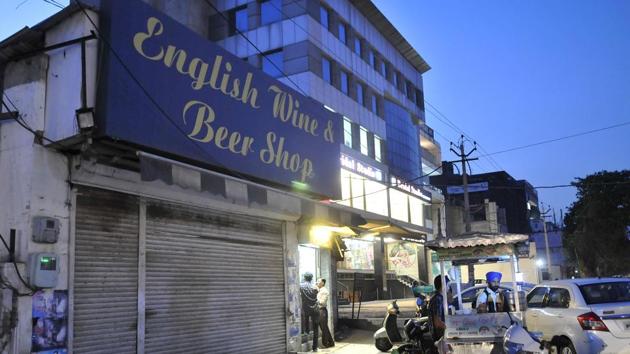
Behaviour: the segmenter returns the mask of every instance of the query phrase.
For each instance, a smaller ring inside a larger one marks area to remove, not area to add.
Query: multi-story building
[[[444,216],[442,194],[423,185],[439,158],[439,147],[425,121],[422,76],[430,67],[370,1],[195,0],[87,1],[85,7],[73,4],[39,24],[0,42],[0,84],[4,98],[0,126],[0,191],[6,202],[0,209],[1,234],[16,230],[17,246],[13,255],[0,250],[4,282],[18,291],[1,289],[2,342],[7,338],[11,353],[50,350],[129,352],[252,351],[283,352],[301,350],[299,280],[306,271],[327,279],[331,294],[341,293],[346,297],[387,298],[404,294],[404,282],[427,278],[427,258],[422,242],[436,234]],[[26,287],[13,272],[12,258],[30,283]],[[256,324],[242,337],[242,316]],[[334,313],[338,299],[332,295],[328,306]]]

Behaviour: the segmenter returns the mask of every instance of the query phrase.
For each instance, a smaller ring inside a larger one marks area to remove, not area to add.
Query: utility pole
[[[478,158],[468,158],[476,149],[476,142],[473,142],[474,148],[466,154],[464,144],[465,140],[464,135],[461,135],[458,147],[460,151],[456,151],[452,146],[457,146],[451,142],[450,150],[461,159],[452,162],[462,162],[462,181],[464,192],[464,210],[465,232],[467,233],[471,232],[470,209],[469,200],[467,168],[466,166],[468,161],[478,160]],[[474,274],[474,264],[470,263],[468,266],[468,279],[470,284],[474,286],[475,275]]]
[[[551,264],[550,251],[548,237],[545,218],[551,209],[549,207],[546,211],[542,212],[541,211],[541,216],[543,224],[543,228],[545,243],[546,252],[547,268],[549,278],[551,278]],[[542,211],[544,207],[542,201],[541,204],[541,209]],[[550,280],[552,279],[547,279]]]
[[[461,159],[452,162],[462,162],[462,175],[464,194],[464,210],[465,232],[471,232],[470,215],[469,195],[468,190],[468,183],[467,168],[466,166],[468,161],[478,160],[478,158],[468,158],[476,149],[476,142],[473,142],[474,146],[472,150],[465,154],[464,139],[464,135],[461,135],[459,146],[458,145],[459,151],[457,151],[452,147],[456,144],[451,143],[450,150]]]

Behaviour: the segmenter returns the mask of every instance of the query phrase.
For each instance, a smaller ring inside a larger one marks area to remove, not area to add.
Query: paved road
[[[335,347],[319,350],[320,353],[349,354],[378,354],[382,352],[375,348],[373,341],[373,332],[364,330],[352,329],[349,337],[342,341],[337,342]]]

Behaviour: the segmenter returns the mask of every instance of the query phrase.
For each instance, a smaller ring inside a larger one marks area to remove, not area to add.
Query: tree
[[[564,218],[565,230],[563,234],[563,242],[569,260],[578,267],[581,273],[587,276],[607,276],[619,274],[625,275],[630,274],[630,241],[627,234],[630,223],[630,170],[614,171],[603,171],[578,179],[573,183],[577,188],[577,201],[572,204]]]

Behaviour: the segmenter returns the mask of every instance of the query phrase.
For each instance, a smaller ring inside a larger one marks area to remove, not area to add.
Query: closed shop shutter
[[[118,193],[81,187],[77,196],[76,218],[74,289],[74,341],[73,347],[75,353],[136,353],[136,348],[138,266],[138,198]]]
[[[146,353],[286,353],[286,309],[285,304],[282,223],[274,220],[157,202],[147,202],[146,266]]]

